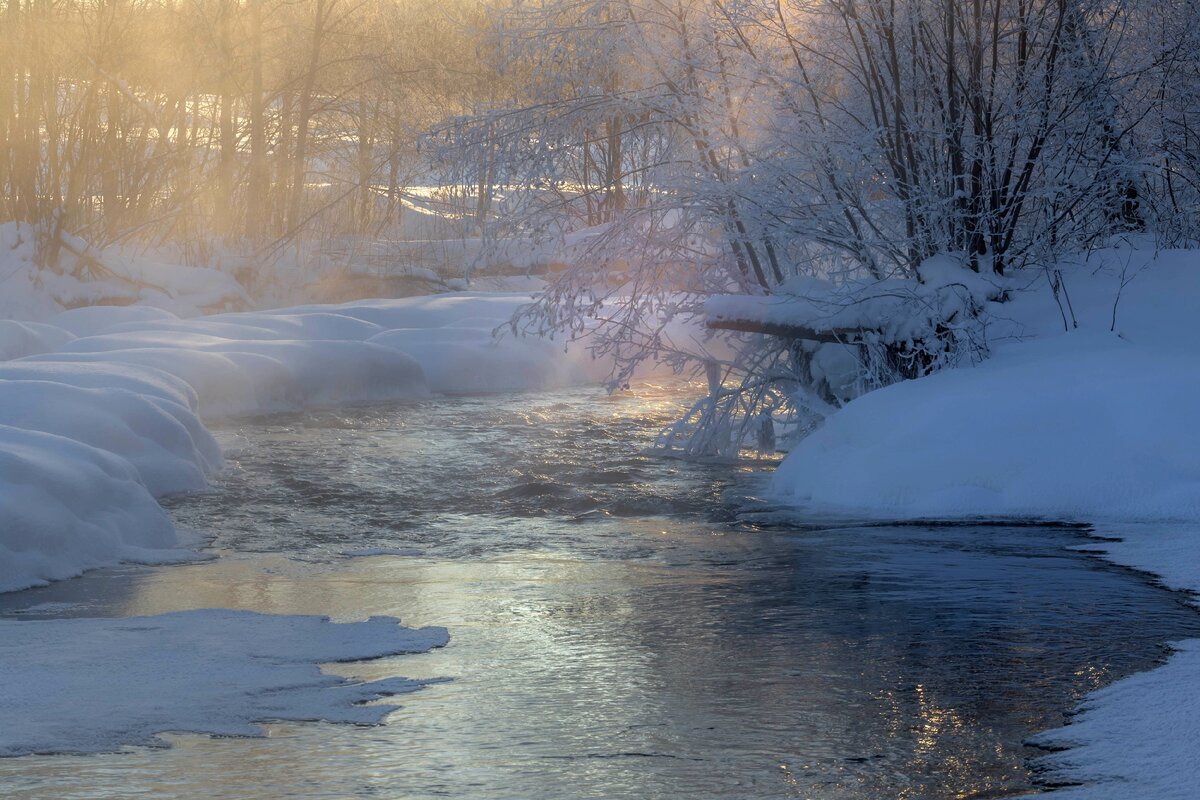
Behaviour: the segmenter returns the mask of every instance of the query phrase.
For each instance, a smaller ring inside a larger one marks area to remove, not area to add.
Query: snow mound
[[[246,313],[205,318],[204,323],[211,324],[224,321],[271,331],[279,339],[330,339],[364,341],[383,331],[382,326],[349,315],[316,311],[301,314],[281,313]]]
[[[263,312],[229,313],[183,320],[158,310],[137,308],[77,309],[56,316],[54,322],[79,336],[35,360],[44,363],[112,364],[173,374],[190,386],[197,396],[204,419],[322,406],[380,401],[422,395],[430,391],[456,393],[531,390],[602,380],[605,371],[579,347],[567,354],[563,345],[535,337],[495,336],[494,330],[530,299],[528,294],[461,292],[440,295],[310,306]]]
[[[62,363],[44,361],[38,362],[25,359],[15,362],[0,363],[0,380],[10,381],[29,380],[57,383],[84,388],[104,388],[125,389],[166,402],[172,402],[194,411],[198,404],[198,396],[190,384],[175,375],[157,369],[102,362],[84,363],[69,360]]]
[[[318,663],[363,660],[405,653],[419,653],[445,645],[449,638],[444,628],[404,629],[395,618],[377,617],[361,622],[334,624],[324,617],[270,615],[228,610],[196,610],[151,617],[120,619],[0,620],[0,757],[40,753],[107,753],[128,746],[166,746],[156,735],[167,731],[242,736],[260,735],[259,722],[321,720],[357,724],[379,724],[395,705],[361,705],[379,698],[415,691],[429,682],[397,678],[362,683],[322,673]]]
[[[155,497],[205,488],[207,474],[221,467],[222,461],[218,445],[189,409],[121,388],[90,389],[32,380],[0,381],[0,425],[54,434],[81,442],[124,458],[135,468],[142,483]]]
[[[463,291],[407,298],[366,300],[334,305],[325,304],[309,305],[266,312],[263,314],[291,316],[298,314],[335,314],[373,323],[383,329],[442,327],[468,319],[500,318],[507,321],[519,307],[532,301],[529,294],[517,292],[477,292]],[[237,315],[223,315],[217,319],[228,319]]]
[[[1200,519],[1200,427],[1191,424],[1195,397],[1200,396],[1200,357],[1181,353],[1162,353],[1130,344],[1113,334],[1077,332],[1007,347],[977,367],[948,371],[874,391],[848,404],[793,450],[776,471],[772,489],[791,502],[897,517],[1011,516],[1076,519]]]
[[[0,591],[13,591],[81,574],[82,570],[123,561],[160,561],[178,560],[186,555],[176,548],[175,530],[129,461],[102,449],[61,436],[0,425]]]
[[[50,352],[64,345],[75,337],[65,330],[49,324],[0,319],[0,362],[35,354]]]
[[[67,331],[78,337],[92,336],[115,325],[132,322],[143,323],[165,320],[178,320],[177,316],[171,312],[148,306],[134,305],[125,306],[98,305],[75,308],[62,312],[49,319],[47,323]]]
[[[345,404],[364,403],[426,395],[427,391],[420,365],[404,353],[374,344],[348,341],[230,340],[198,334],[181,334],[179,346],[169,346],[158,331],[141,338],[134,333],[86,338],[71,343],[92,352],[64,352],[34,357],[34,363],[69,363],[116,364],[166,372],[184,380],[197,395],[199,412],[206,419]]]

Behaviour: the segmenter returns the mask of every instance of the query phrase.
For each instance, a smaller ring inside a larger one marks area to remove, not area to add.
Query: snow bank
[[[0,591],[12,591],[77,575],[83,570],[122,561],[165,561],[181,559],[172,525],[142,481],[138,471],[127,460],[104,450],[61,436],[0,425]]]
[[[0,224],[0,319],[11,318],[43,320],[67,308],[139,305],[143,307],[153,306],[187,314],[197,314],[207,310],[250,306],[250,298],[233,277],[219,270],[161,262],[118,247],[98,249],[73,236],[61,233],[57,269],[43,266],[38,256],[39,242],[44,242],[49,234],[27,223],[10,221]]]
[[[1200,519],[1200,427],[1192,423],[1196,397],[1200,397],[1200,357],[1158,353],[1107,334],[1078,332],[1003,349],[979,367],[954,370],[874,391],[850,403],[794,449],[777,470],[773,485],[776,492],[795,502],[894,517],[1018,516],[1075,519]]]
[[[132,333],[78,339],[58,353],[33,358],[38,363],[113,363],[163,371],[181,378],[196,391],[201,417],[211,418],[387,400],[428,394],[420,365],[404,353],[371,343],[329,340],[231,340],[203,335],[154,332],[144,335]]]
[[[50,352],[76,338],[72,334],[56,326],[39,323],[0,319],[0,361],[13,359],[40,353]]]
[[[362,704],[379,698],[415,691],[429,682],[396,678],[362,683],[322,673],[318,663],[359,660],[427,651],[448,641],[445,628],[404,629],[395,618],[375,617],[362,622],[335,624],[322,617],[277,616],[230,610],[201,610],[130,619],[0,620],[0,709],[5,723],[0,727],[0,757],[39,753],[89,753],[114,751],[126,746],[166,746],[156,735],[171,730],[240,737],[260,735],[259,722],[320,720],[359,724],[378,724],[395,706]]]
[[[1128,800],[1132,798],[1153,798],[1157,800],[1193,800],[1200,785],[1200,762],[1195,758],[1200,749],[1200,679],[1200,639],[1175,644],[1178,651],[1160,668],[1132,676],[1090,694],[1068,726],[1035,736],[1031,743],[1047,748],[1070,748],[1039,760],[1038,765],[1056,782],[1087,782],[1085,786],[1055,792],[1055,796],[1075,800]]]
[[[526,294],[465,293],[182,319],[165,310],[136,306],[89,307],[60,312],[47,324],[0,322],[0,354],[27,356],[0,364],[0,447],[6,459],[0,481],[0,591],[20,589],[121,560],[178,559],[172,528],[152,498],[201,488],[222,462],[220,450],[200,419],[420,397],[430,393],[535,389],[599,379],[601,372],[584,353],[569,354],[543,339],[493,338],[493,330],[530,298]]]
[[[201,416],[211,418],[317,406],[379,401],[434,392],[460,393],[540,389],[602,379],[605,370],[579,348],[568,354],[561,345],[543,339],[492,335],[530,297],[526,294],[461,292],[423,297],[308,306],[273,311],[225,314],[182,320],[155,309],[77,309],[55,317],[53,323],[79,336],[35,360],[44,363],[116,364],[166,372],[182,379],[196,392]]]
[[[119,456],[133,466],[141,483],[155,496],[201,489],[206,485],[205,474],[221,466],[219,450],[213,439],[187,408],[121,388],[90,389],[34,380],[0,381],[0,425],[58,435]]]
[[[772,491],[788,501],[875,516],[902,517],[1014,516],[1138,520],[1200,519],[1200,429],[1193,422],[1193,398],[1200,396],[1200,321],[1191,306],[1200,295],[1200,270],[1195,253],[1159,254],[1127,250],[1106,252],[1066,273],[1072,306],[1061,311],[1042,279],[1001,307],[1006,317],[993,319],[994,355],[980,365],[951,370],[877,390],[850,402],[790,453],[776,473]],[[1074,312],[1079,328],[1063,334],[1062,315]]]
[[[67,331],[77,337],[92,336],[115,325],[132,323],[137,324],[159,321],[180,319],[169,311],[147,306],[124,306],[100,305],[76,308],[61,312],[50,318],[46,323]]]

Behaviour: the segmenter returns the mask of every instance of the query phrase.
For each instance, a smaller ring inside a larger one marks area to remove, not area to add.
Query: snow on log
[[[988,305],[1003,297],[1007,287],[998,276],[985,276],[963,267],[955,258],[933,257],[921,265],[918,277],[838,283],[812,278],[794,278],[778,286],[772,295],[718,295],[705,302],[706,326],[711,329],[757,333],[821,343],[853,344],[869,338],[888,344],[926,340],[936,336],[939,329],[967,322]]]

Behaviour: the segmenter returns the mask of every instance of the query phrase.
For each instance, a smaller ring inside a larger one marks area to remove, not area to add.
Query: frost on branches
[[[1151,3],[988,0],[970,5],[920,0],[895,4],[758,0],[706,4],[652,0],[548,0],[504,9],[494,19],[487,43],[511,91],[440,127],[430,139],[447,182],[476,191],[475,223],[484,242],[555,242],[566,255],[544,291],[518,322],[528,331],[588,338],[594,350],[617,360],[612,384],[620,386],[649,358],[710,375],[711,395],[664,443],[694,455],[728,455],[744,444],[769,444],[779,423],[802,426],[861,391],[982,356],[994,307],[1033,283],[1054,294],[1070,325],[1069,290],[1056,264],[1121,236],[1151,232],[1178,244],[1195,238],[1195,191],[1177,167],[1190,139],[1175,135],[1197,105],[1188,80],[1198,66],[1188,12]],[[707,318],[726,331],[742,322],[732,350],[679,340],[686,324]]]

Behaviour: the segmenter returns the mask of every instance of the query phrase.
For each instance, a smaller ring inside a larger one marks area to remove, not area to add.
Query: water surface
[[[444,398],[392,406],[281,416],[229,424],[219,430],[233,462],[211,491],[169,503],[180,524],[213,532],[216,562],[161,569],[125,567],[0,599],[0,613],[34,617],[132,615],[211,606],[354,618],[392,613],[411,625],[445,625],[452,631],[450,647],[421,656],[330,668],[349,675],[454,678],[408,697],[384,727],[276,724],[258,741],[173,735],[174,749],[89,757],[35,757],[0,762],[0,788],[13,798],[546,798],[986,798],[1034,791],[1024,736],[1062,723],[1064,714],[1084,693],[1161,659],[1166,641],[1200,635],[1196,615],[1177,597],[1072,549],[1085,540],[1074,530],[1025,527],[755,527],[737,522],[738,511],[753,506],[766,466],[695,465],[649,457],[639,452],[679,406],[673,394],[649,388],[610,399],[593,390],[490,397]]]

